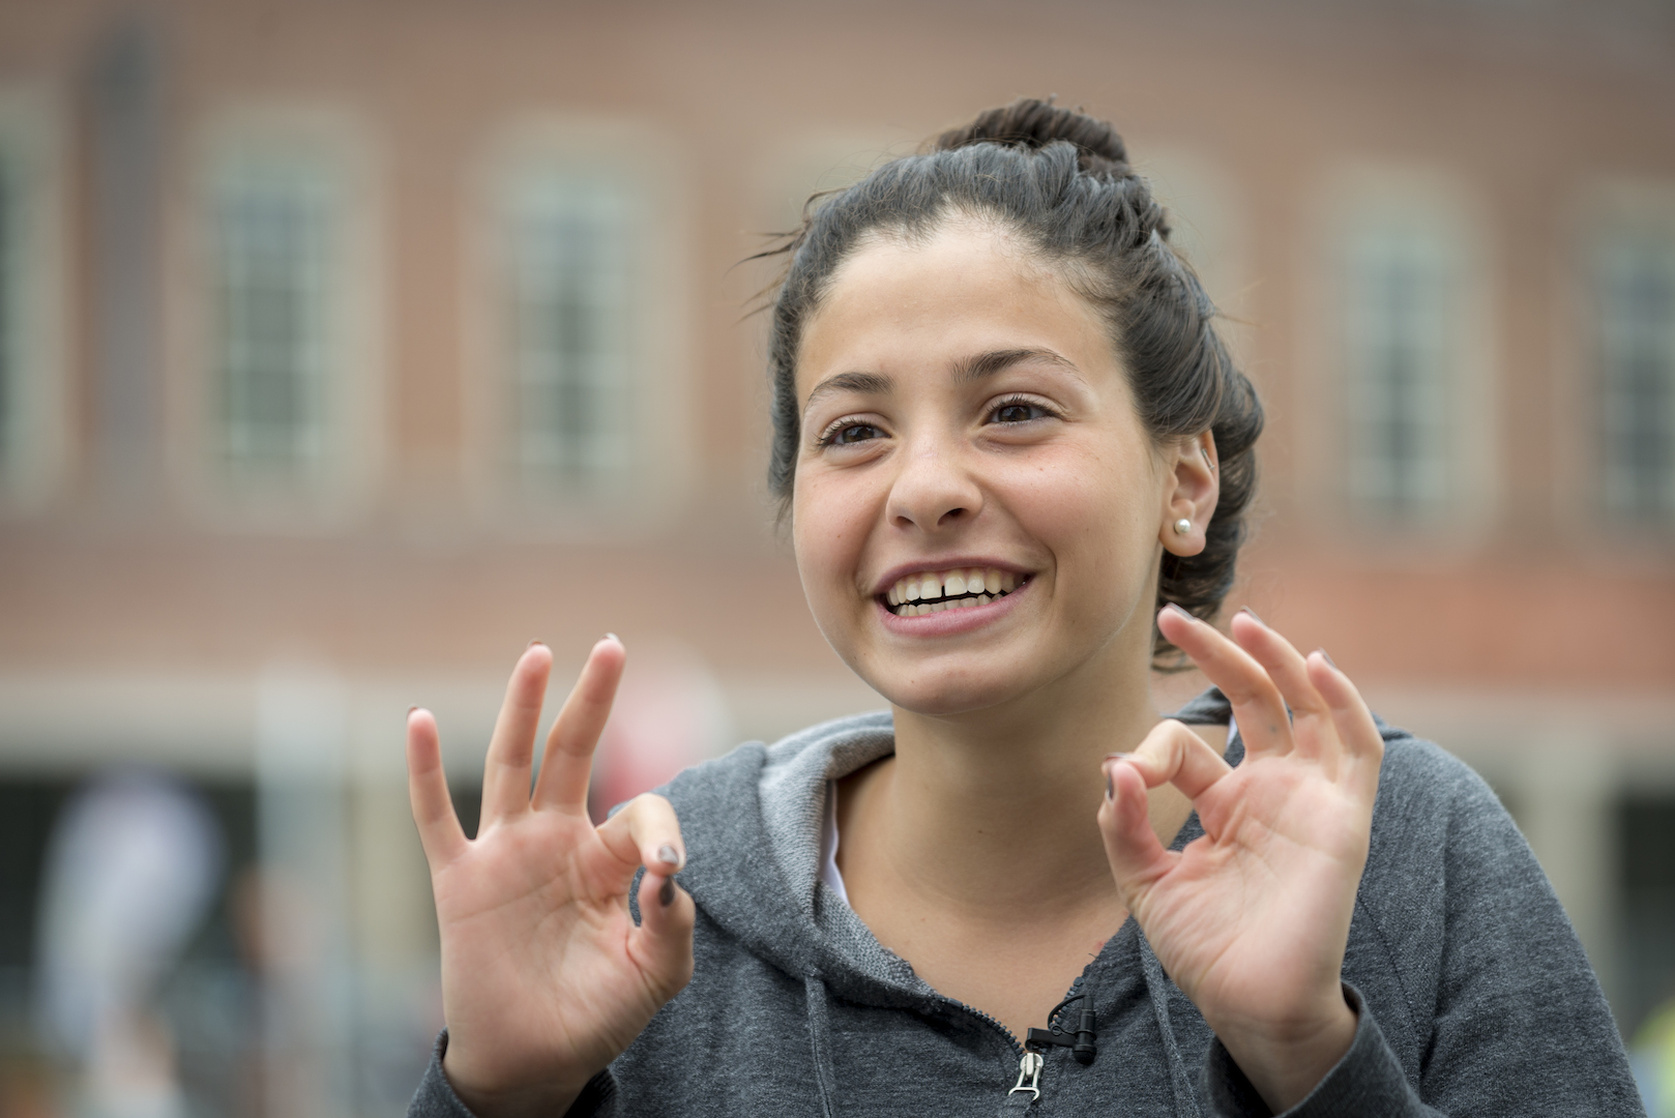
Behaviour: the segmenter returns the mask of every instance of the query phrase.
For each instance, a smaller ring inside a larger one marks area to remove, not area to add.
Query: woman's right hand
[[[435,719],[419,708],[408,715],[408,760],[412,809],[430,868],[440,930],[444,1015],[450,1034],[443,1068],[460,1099],[482,1118],[565,1112],[589,1080],[628,1046],[662,1005],[683,988],[692,975],[693,902],[672,880],[685,858],[678,822],[667,799],[642,794],[596,829],[586,808],[591,762],[623,669],[625,650],[613,636],[596,643],[548,738],[539,777],[531,791],[533,746],[552,659],[546,646],[532,643],[514,668],[486,758],[477,838],[466,839],[448,793]],[[627,905],[633,877],[641,865],[647,868],[637,897],[643,922],[636,928]]]

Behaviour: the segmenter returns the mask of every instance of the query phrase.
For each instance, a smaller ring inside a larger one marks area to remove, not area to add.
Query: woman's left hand
[[[1231,701],[1246,752],[1236,769],[1181,722],[1161,721],[1133,753],[1106,761],[1109,795],[1098,816],[1117,887],[1168,975],[1193,1002],[1263,1098],[1277,1114],[1302,1100],[1346,1052],[1356,1032],[1356,1016],[1343,997],[1340,975],[1359,881],[1366,859],[1383,747],[1381,735],[1357,690],[1321,651],[1305,657],[1247,610],[1233,617],[1231,638],[1171,606],[1159,614],[1158,626]],[[1149,824],[1147,789],[1171,782],[1192,801],[1206,833],[1177,853],[1164,848]]]

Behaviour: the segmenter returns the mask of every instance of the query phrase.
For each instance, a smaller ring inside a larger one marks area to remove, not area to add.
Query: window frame
[[[1344,164],[1330,173],[1314,203],[1318,217],[1302,224],[1315,226],[1314,252],[1303,254],[1300,290],[1301,334],[1298,420],[1295,427],[1296,499],[1312,526],[1338,537],[1359,537],[1386,554],[1403,551],[1408,540],[1414,553],[1435,556],[1439,545],[1458,551],[1478,547],[1495,530],[1503,487],[1501,447],[1503,425],[1498,392],[1498,295],[1490,272],[1492,229],[1487,208],[1469,182],[1445,171],[1421,166],[1369,162]],[[1444,450],[1439,500],[1400,516],[1361,497],[1349,476],[1354,462],[1348,269],[1350,247],[1366,230],[1422,228],[1451,251],[1455,281],[1452,377],[1442,377],[1443,406],[1454,419],[1442,437]]]
[[[544,537],[617,539],[662,531],[695,483],[695,397],[689,321],[690,262],[688,197],[678,188],[685,175],[671,139],[642,123],[630,120],[536,116],[509,121],[489,138],[468,173],[463,280],[463,469],[472,501],[482,518],[506,533]],[[578,484],[543,484],[528,478],[512,449],[516,429],[508,247],[512,203],[527,184],[542,179],[592,184],[619,192],[625,211],[626,350],[627,447],[621,472]],[[748,439],[757,424],[740,424]]]
[[[1613,183],[1595,191],[1584,228],[1580,267],[1583,348],[1585,406],[1572,413],[1588,417],[1588,424],[1580,439],[1588,447],[1583,471],[1591,520],[1620,530],[1664,536],[1675,530],[1675,184]],[[1613,496],[1611,417],[1609,413],[1610,373],[1607,367],[1608,322],[1603,289],[1610,257],[1624,246],[1659,241],[1670,287],[1671,316],[1664,326],[1667,367],[1664,424],[1670,458],[1664,466],[1662,508],[1645,512],[1626,507]]]
[[[190,506],[208,521],[227,527],[285,531],[327,529],[350,521],[370,503],[384,465],[384,304],[381,201],[374,136],[345,108],[265,103],[228,108],[201,123],[170,224],[171,301],[167,342],[170,369],[171,472]],[[266,167],[292,167],[317,176],[331,213],[320,265],[323,271],[318,447],[311,463],[296,471],[264,470],[229,454],[218,285],[223,245],[217,226],[227,183]]]

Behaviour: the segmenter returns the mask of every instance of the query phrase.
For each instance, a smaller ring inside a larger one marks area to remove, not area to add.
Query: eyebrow
[[[1042,348],[1027,347],[1015,349],[988,352],[965,359],[955,364],[955,379],[962,383],[970,383],[990,377],[1018,364],[1032,361],[1053,365],[1080,377],[1080,370],[1069,360],[1050,350]]]
[[[879,373],[846,372],[833,375],[823,380],[812,389],[804,407],[804,416],[819,397],[837,392],[848,391],[864,394],[879,395],[890,393],[894,386],[894,379]]]
[[[962,359],[955,363],[953,371],[956,382],[971,383],[985,379],[1024,362],[1035,361],[1056,366],[1080,378],[1082,374],[1075,364],[1051,350],[1031,347],[987,352]],[[828,377],[813,388],[804,407],[804,415],[819,397],[837,392],[848,391],[873,395],[886,394],[893,390],[895,382],[891,377],[877,373],[845,372]]]

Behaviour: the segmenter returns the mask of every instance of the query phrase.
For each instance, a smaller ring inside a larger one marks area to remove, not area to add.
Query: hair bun
[[[1009,105],[984,111],[969,124],[943,133],[930,144],[931,150],[951,150],[979,143],[990,142],[1036,150],[1058,141],[1070,142],[1078,149],[1078,165],[1086,173],[1125,177],[1132,174],[1123,140],[1111,124],[1080,111],[1058,107],[1052,99],[1020,98]]]

